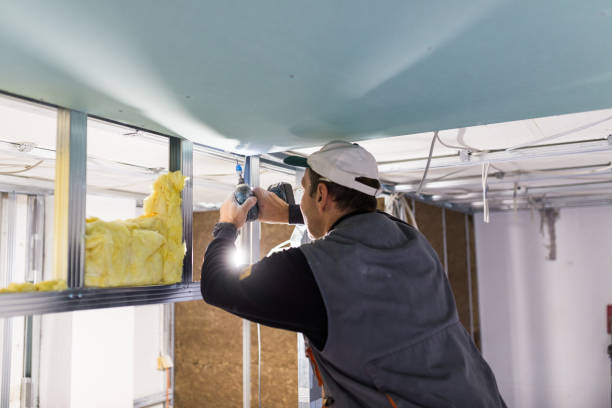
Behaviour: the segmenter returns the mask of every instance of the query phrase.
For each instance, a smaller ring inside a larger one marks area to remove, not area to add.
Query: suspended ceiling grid
[[[2,1],[0,13],[0,90],[44,101],[148,129],[186,137],[200,143],[233,150],[264,152],[321,144],[331,139],[361,140],[600,109],[612,107],[612,7],[607,0],[546,2],[495,0],[416,2],[389,0],[375,3],[359,0],[288,2],[265,0],[256,2],[184,0],[179,2],[64,0]]]

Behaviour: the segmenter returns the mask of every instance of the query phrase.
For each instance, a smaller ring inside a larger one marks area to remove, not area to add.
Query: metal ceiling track
[[[429,169],[438,169],[453,168],[478,165],[484,163],[505,163],[533,159],[537,159],[607,151],[612,151],[612,135],[608,135],[607,138],[572,142],[532,146],[528,146],[516,149],[492,150],[487,152],[450,155],[432,157]],[[419,172],[425,169],[427,162],[427,157],[418,159],[387,162],[379,162],[379,170],[381,174],[413,172]]]

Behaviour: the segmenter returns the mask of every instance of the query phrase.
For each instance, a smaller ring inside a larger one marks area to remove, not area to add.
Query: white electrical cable
[[[440,144],[441,144],[445,147],[452,149],[461,150],[466,150],[470,152],[474,149],[472,149],[469,148],[464,146],[464,147],[447,144],[448,143],[443,142],[439,135],[436,135],[436,138]],[[461,132],[461,130],[465,130],[465,128],[463,128],[458,131]]]
[[[409,222],[412,226],[419,230],[414,213],[405,195],[401,193],[392,193],[389,197],[385,204],[385,211],[390,214],[399,219],[405,222]],[[408,220],[406,215],[408,215]]]
[[[39,160],[38,162],[32,165],[25,165],[23,169],[15,171],[0,172],[0,175],[8,175],[22,173],[30,170],[33,169],[38,166],[44,162],[44,160]]]
[[[483,214],[485,223],[489,223],[489,208],[487,194],[488,187],[487,183],[489,167],[490,163],[486,162],[482,164],[482,183],[483,205]]]
[[[432,140],[429,152],[428,158],[424,172],[416,193],[420,194],[422,190],[424,182],[425,182],[433,154],[433,151],[436,139],[438,138],[438,131],[435,131]]]

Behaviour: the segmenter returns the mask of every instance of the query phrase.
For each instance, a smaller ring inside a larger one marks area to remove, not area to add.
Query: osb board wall
[[[468,248],[466,244],[466,233],[465,228],[466,216],[458,212],[446,209],[446,242],[447,246],[448,278],[454,294],[460,320],[466,329],[470,332],[470,302],[468,270]],[[419,202],[415,202],[415,218],[420,230],[427,238],[438,255],[442,264],[444,265],[444,248],[443,209]],[[480,348],[480,338],[478,304],[477,276],[474,247],[473,224],[473,216],[468,216],[468,227],[470,234],[469,259],[471,268],[472,303],[472,311],[475,343]]]
[[[202,407],[239,407],[242,403],[242,322],[239,318],[199,301],[175,304],[175,341],[175,406],[179,408]],[[262,326],[262,387],[263,407],[290,407],[297,405],[297,349],[295,333]],[[450,281],[456,300],[461,321],[469,331],[469,313],[465,216],[446,209],[448,270]],[[212,229],[218,218],[218,211],[194,213],[193,227],[194,251],[194,279],[199,280],[205,250],[212,238]],[[415,206],[415,216],[420,229],[429,240],[443,262],[443,244],[442,209],[417,202]],[[289,237],[292,230],[291,226],[263,224],[262,228],[261,251],[263,257],[269,250]],[[473,218],[468,216],[472,272],[472,290],[473,312],[476,342],[479,347],[479,326],[477,280],[473,230]],[[252,408],[257,406],[257,341],[256,325],[251,326]],[[379,199],[378,208],[383,209],[383,204]]]
[[[208,407],[238,407],[242,405],[242,319],[200,301],[176,303],[175,312],[175,408]],[[297,345],[295,333],[261,326],[262,346],[262,404],[267,407],[288,407],[297,405]],[[205,249],[212,239],[211,231],[218,218],[218,211],[194,213],[193,228],[194,279],[199,281]],[[262,224],[261,254],[265,256],[270,249],[289,238],[293,227],[285,225]],[[256,327],[253,323],[251,332],[252,406],[257,407],[257,338]]]

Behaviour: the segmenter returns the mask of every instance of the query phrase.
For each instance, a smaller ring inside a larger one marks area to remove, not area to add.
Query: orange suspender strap
[[[315,359],[311,348],[309,346],[306,350],[306,354],[308,358],[309,358],[314,369],[318,384],[321,387],[323,387],[323,382],[322,377]]]
[[[388,400],[393,408],[398,408],[397,406],[389,394],[385,394]]]

